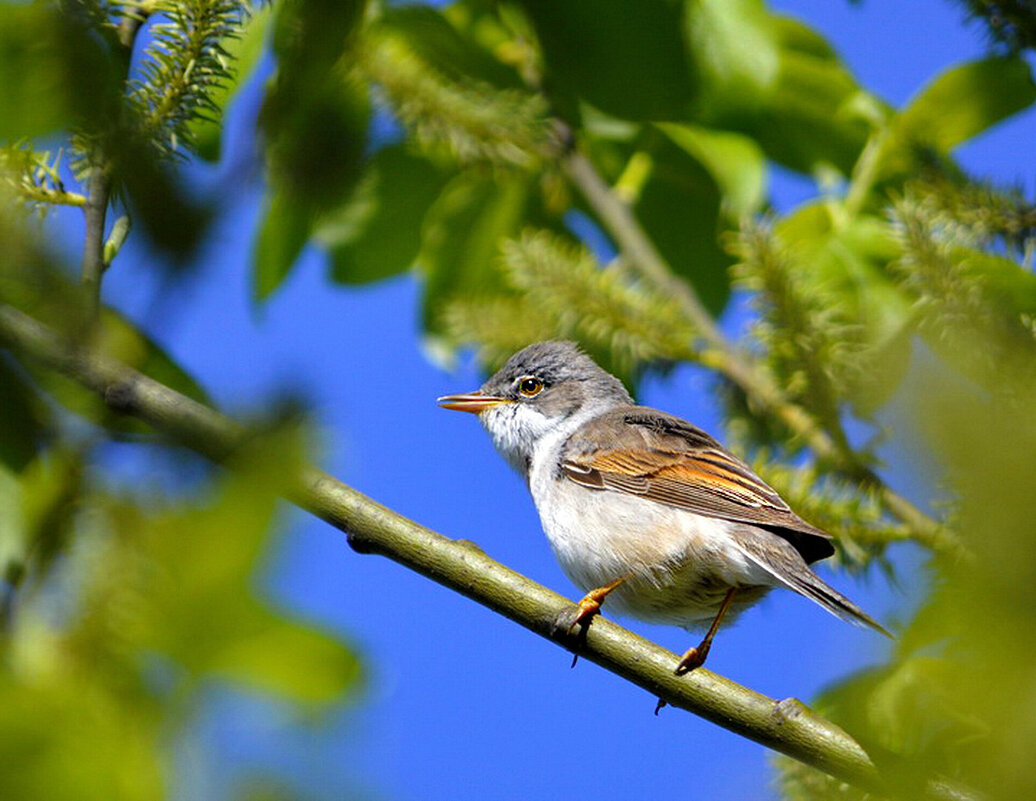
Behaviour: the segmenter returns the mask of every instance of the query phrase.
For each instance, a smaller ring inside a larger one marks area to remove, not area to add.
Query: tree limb
[[[291,501],[346,533],[350,544],[357,552],[381,554],[466,596],[645,689],[650,694],[870,792],[884,792],[883,780],[864,749],[840,728],[793,698],[776,701],[701,668],[684,677],[673,675],[676,655],[606,619],[595,619],[583,640],[555,630],[555,619],[572,602],[491,559],[471,542],[449,539],[390,510],[316,468],[306,466],[284,493]],[[139,418],[175,441],[222,464],[249,440],[245,427],[110,358],[69,342],[31,317],[9,306],[0,305],[0,344],[65,375],[98,394],[112,410]],[[953,797],[942,783],[931,783],[928,797],[941,799]]]
[[[964,548],[956,534],[930,517],[886,484],[847,444],[833,437],[802,407],[790,401],[757,360],[726,337],[688,282],[678,278],[650,240],[626,203],[619,198],[577,146],[573,146],[563,160],[564,169],[599,217],[632,267],[637,270],[660,291],[676,299],[687,318],[696,329],[704,345],[699,354],[702,363],[720,373],[737,385],[757,406],[779,419],[806,442],[817,458],[832,465],[838,472],[876,493],[887,510],[911,528],[915,540],[934,550],[956,556],[964,555]]]

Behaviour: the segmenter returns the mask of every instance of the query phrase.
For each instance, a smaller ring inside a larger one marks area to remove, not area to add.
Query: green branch
[[[859,458],[847,443],[837,441],[802,407],[791,402],[753,356],[737,346],[724,335],[689,283],[678,278],[655,247],[629,208],[603,179],[592,162],[574,146],[564,159],[564,169],[598,216],[628,262],[662,293],[676,299],[688,321],[694,326],[701,341],[699,360],[736,384],[758,408],[780,420],[801,438],[819,459],[831,465],[841,474],[876,493],[887,510],[913,530],[913,539],[936,551],[957,555],[964,554],[964,549],[956,534],[931,518],[891,488]]]
[[[556,630],[555,619],[571,602],[489,558],[471,542],[449,539],[392,511],[314,467],[305,467],[284,494],[293,502],[347,534],[350,545],[358,552],[381,554],[477,602],[626,679],[669,704],[688,711],[851,784],[879,794],[885,790],[882,780],[864,749],[845,732],[792,697],[778,702],[701,668],[681,678],[673,674],[676,655],[606,619],[595,619],[582,640]],[[32,318],[8,306],[0,305],[0,344],[70,378],[99,395],[113,411],[142,419],[162,434],[216,462],[223,463],[250,440],[245,427],[114,360],[67,341]],[[960,797],[958,790],[948,791],[945,784],[932,782],[927,796],[940,799]]]

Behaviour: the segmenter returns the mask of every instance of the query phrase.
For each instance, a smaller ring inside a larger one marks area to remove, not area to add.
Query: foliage
[[[1036,442],[1026,409],[1035,388],[1036,284],[1032,269],[1036,210],[1023,195],[961,175],[951,151],[1036,101],[1030,66],[1016,53],[1032,46],[1033,14],[1025,3],[967,3],[990,27],[1000,53],[944,71],[899,110],[860,86],[822,36],[757,0],[457,1],[443,8],[333,0],[281,0],[259,10],[229,0],[68,2],[0,7],[0,298],[200,400],[205,391],[149,338],[100,301],[100,283],[132,225],[159,248],[185,259],[203,234],[211,212],[185,189],[176,168],[193,157],[219,158],[220,117],[268,46],[273,73],[265,84],[258,126],[268,188],[254,249],[253,298],[258,307],[282,287],[309,242],[328,253],[332,281],[356,286],[412,271],[422,283],[421,317],[428,350],[445,361],[470,346],[488,368],[534,338],[572,337],[633,386],[647,372],[691,360],[715,372],[725,393],[730,437],[805,517],[836,534],[841,565],[861,572],[876,563],[892,574],[896,544],[910,540],[930,550],[933,593],[905,630],[892,661],[834,685],[817,704],[866,744],[899,795],[910,797],[934,773],[1004,798],[1031,798],[1036,780],[1020,745],[1031,742],[1032,567],[1025,504]],[[78,796],[155,797],[170,776],[168,741],[184,735],[207,682],[224,677],[310,705],[328,705],[355,687],[358,666],[349,649],[254,599],[247,583],[272,524],[273,464],[298,460],[297,445],[273,445],[238,478],[168,501],[156,487],[129,494],[112,489],[101,442],[151,435],[114,417],[85,391],[6,352],[0,355],[0,536],[7,593],[0,713],[0,752],[25,763],[4,796],[55,796],[51,785],[78,788]],[[912,506],[890,485],[879,460],[889,408],[908,409],[945,467],[953,503],[942,519]],[[71,284],[28,215],[59,205],[84,209],[83,278],[89,293]],[[817,196],[781,214],[768,205],[767,172],[773,164],[814,178]],[[799,765],[779,760],[782,785],[790,798],[854,797]],[[717,323],[733,292],[755,304],[754,326],[743,341],[730,341]],[[82,728],[67,730],[55,722],[71,708]]]
[[[357,692],[363,675],[357,655],[339,638],[278,608],[258,594],[254,583],[276,529],[275,500],[304,450],[301,431],[274,425],[239,456],[231,478],[204,471],[141,424],[114,415],[100,398],[73,382],[5,349],[0,354],[0,758],[0,793],[4,798],[147,799],[166,797],[181,786],[181,755],[215,694],[231,692],[278,700],[317,719]],[[238,80],[231,52],[256,63],[269,10],[252,15],[242,2],[43,3],[0,10],[0,130],[7,139],[0,152],[0,300],[202,402],[205,390],[132,321],[83,292],[40,233],[50,209],[59,204],[84,209],[89,268],[107,269],[130,231],[130,218],[157,244],[187,254],[211,215],[181,187],[173,168],[202,147],[209,156],[218,151],[218,119]],[[139,474],[120,466],[109,441],[134,442]],[[148,39],[130,63],[135,39],[142,30]],[[122,213],[109,227],[104,224],[108,206]]]

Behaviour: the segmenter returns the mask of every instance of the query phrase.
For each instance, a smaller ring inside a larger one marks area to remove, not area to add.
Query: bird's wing
[[[629,407],[604,414],[573,434],[561,452],[560,469],[566,478],[588,488],[627,493],[702,515],[761,526],[789,541],[809,563],[833,554],[830,535],[800,519],[771,487],[705,432],[686,421],[665,413],[641,407]]]

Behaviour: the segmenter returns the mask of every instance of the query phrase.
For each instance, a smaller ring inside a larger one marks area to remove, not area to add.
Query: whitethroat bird
[[[684,654],[674,670],[679,676],[703,664],[721,620],[730,621],[776,586],[804,595],[841,619],[889,633],[859,607],[820,579],[807,565],[834,554],[830,535],[798,517],[782,498],[746,465],[698,427],[673,415],[636,405],[621,382],[598,366],[572,342],[550,341],[531,345],[512,356],[478,391],[438,398],[441,407],[477,414],[499,450],[526,479],[547,537],[565,573],[587,594],[563,621],[570,630],[588,623],[608,597],[609,607],[645,620],[707,630],[703,640]]]

